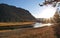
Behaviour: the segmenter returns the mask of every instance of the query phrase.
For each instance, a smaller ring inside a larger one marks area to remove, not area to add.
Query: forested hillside
[[[35,21],[35,17],[33,17],[29,11],[22,8],[20,8],[6,4],[0,4],[0,22],[20,22],[31,21]]]

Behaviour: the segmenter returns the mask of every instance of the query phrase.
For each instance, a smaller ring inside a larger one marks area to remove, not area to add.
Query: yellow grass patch
[[[36,23],[34,22],[0,22],[0,26],[7,26],[16,25],[20,25],[31,24]]]

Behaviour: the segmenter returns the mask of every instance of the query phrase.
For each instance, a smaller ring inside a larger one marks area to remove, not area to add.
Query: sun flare
[[[51,6],[51,5],[44,8],[46,9],[43,9],[39,16],[41,18],[48,18],[53,17],[56,11],[56,8]]]

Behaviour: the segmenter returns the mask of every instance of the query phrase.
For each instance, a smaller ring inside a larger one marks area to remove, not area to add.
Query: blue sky
[[[39,16],[37,15],[41,13],[40,12],[42,9],[38,4],[44,1],[42,0],[0,0],[0,3],[3,3],[11,5],[18,7],[24,8],[25,9],[29,11],[33,16],[37,18]]]

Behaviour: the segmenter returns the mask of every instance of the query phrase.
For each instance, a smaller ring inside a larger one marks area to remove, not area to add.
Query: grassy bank
[[[37,29],[33,28],[21,29],[12,30],[8,30],[0,31],[0,38],[56,38],[56,36],[54,34],[53,28],[49,27],[46,27],[42,28],[35,28]]]
[[[0,22],[0,26],[8,26],[15,25],[13,26],[17,25],[21,25],[30,24],[34,24],[36,22]]]

